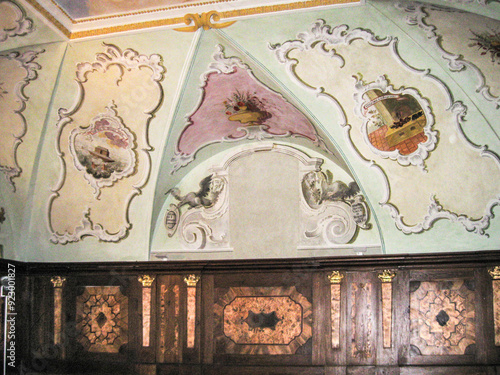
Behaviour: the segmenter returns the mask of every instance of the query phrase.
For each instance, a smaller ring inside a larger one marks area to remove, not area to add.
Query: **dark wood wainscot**
[[[18,359],[27,373],[93,374],[238,374],[275,374],[374,375],[497,374],[500,370],[500,267],[500,251],[422,255],[349,257],[281,260],[238,261],[48,264],[15,262],[19,284],[18,317]],[[2,270],[6,269],[7,261],[2,260]]]

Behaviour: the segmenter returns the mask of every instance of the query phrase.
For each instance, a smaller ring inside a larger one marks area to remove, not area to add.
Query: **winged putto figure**
[[[223,189],[224,185],[223,180],[217,177],[214,178],[212,174],[201,180],[199,190],[195,192],[191,192],[183,196],[181,194],[179,188],[173,188],[168,191],[166,195],[170,194],[180,202],[176,205],[179,209],[185,205],[187,205],[191,208],[196,208],[201,207],[208,208],[214,205]]]

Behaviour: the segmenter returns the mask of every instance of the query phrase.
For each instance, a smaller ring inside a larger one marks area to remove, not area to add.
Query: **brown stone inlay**
[[[494,280],[492,281],[493,287],[493,302],[494,318],[495,340],[495,344],[496,346],[500,346],[500,280]]]
[[[84,349],[90,352],[102,352],[117,353],[122,345],[128,343],[128,298],[121,293],[119,286],[97,286],[91,287],[89,286],[84,288],[83,294],[77,297],[76,305],[77,321],[76,327],[79,333],[77,338]]]
[[[57,286],[54,290],[54,345],[61,344],[62,321],[62,288]]]
[[[223,314],[224,328],[224,334],[237,344],[287,345],[298,336],[302,333],[302,306],[287,296],[267,296],[265,297],[237,297],[229,304],[225,306]],[[273,327],[261,327],[257,324],[249,324],[248,317],[254,315],[256,311],[269,317],[274,313],[276,321]]]
[[[274,355],[293,354],[312,337],[312,307],[309,301],[293,287],[246,287],[238,288],[230,288],[214,306],[214,312],[216,316],[215,339],[225,353],[232,354],[267,354]],[[274,330],[270,327],[251,327],[246,321],[251,311],[254,313],[275,314],[279,320],[276,324]]]
[[[332,348],[336,349],[340,347],[340,317],[341,293],[340,284],[331,284],[331,322]]]
[[[180,289],[179,285],[172,285],[168,286],[162,283],[161,287],[160,306],[161,317],[160,328],[160,362],[178,362],[180,359],[179,332],[180,316]]]
[[[418,288],[411,293],[410,302],[411,335],[410,344],[418,348],[422,355],[463,355],[469,345],[475,344],[475,292],[469,288],[465,280],[445,280],[441,281],[421,282]]]
[[[382,314],[383,336],[383,348],[390,348],[392,345],[392,284],[384,282],[382,285]]]
[[[151,287],[144,287],[142,290],[142,310],[143,332],[143,346],[148,347],[150,344],[150,330],[151,308]]]
[[[187,348],[195,348],[195,339],[196,317],[196,287],[188,287],[187,290]]]

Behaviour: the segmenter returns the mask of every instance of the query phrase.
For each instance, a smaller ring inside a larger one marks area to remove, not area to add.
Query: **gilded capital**
[[[200,280],[200,276],[194,275],[196,274],[192,274],[185,277],[184,276],[184,281],[187,285],[189,287],[195,287],[199,280]]]
[[[380,279],[382,283],[391,283],[393,278],[396,276],[396,273],[389,270],[385,270],[377,276]]]
[[[151,287],[152,284],[156,277],[148,275],[145,274],[138,277],[138,280],[141,284],[142,282],[143,287]]]
[[[500,266],[496,266],[492,269],[489,269],[488,271],[493,280],[500,280]]]
[[[51,281],[55,289],[56,288],[62,288],[66,279],[65,277],[55,276],[51,278]]]
[[[340,284],[344,276],[344,275],[339,272],[341,271],[332,271],[332,272],[329,276],[328,274],[328,278],[331,284]]]

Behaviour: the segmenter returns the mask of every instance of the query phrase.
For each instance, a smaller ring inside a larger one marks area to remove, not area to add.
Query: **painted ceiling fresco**
[[[175,26],[69,41],[48,26],[42,16],[21,2],[2,1],[0,47],[0,173],[0,204],[3,219],[0,240],[4,256],[26,260],[50,261],[212,259],[326,256],[499,249],[500,245],[500,125],[497,121],[500,107],[500,11],[495,3],[431,3],[370,1],[353,7],[330,7],[233,19],[229,22],[209,17],[210,23],[179,32]],[[141,4],[145,7],[190,6],[197,10],[195,2],[157,1]],[[97,16],[90,3],[76,6],[75,17]]]

